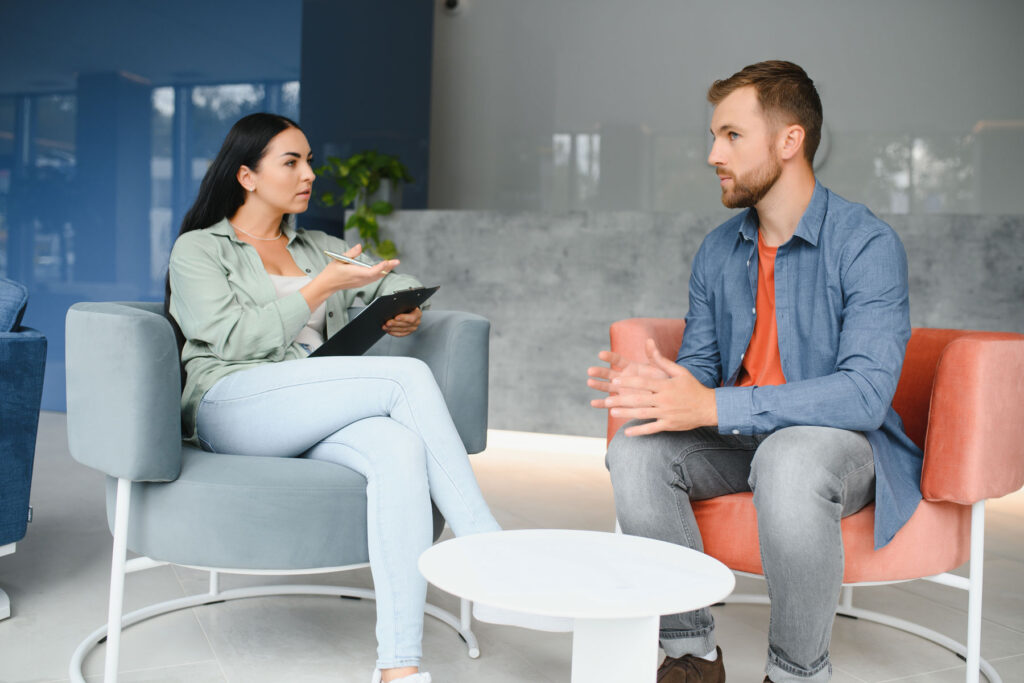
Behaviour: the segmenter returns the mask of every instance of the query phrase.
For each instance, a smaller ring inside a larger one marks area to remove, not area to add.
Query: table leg
[[[654,683],[658,664],[657,660],[659,616],[627,619],[576,619],[573,636],[572,665],[572,683]]]

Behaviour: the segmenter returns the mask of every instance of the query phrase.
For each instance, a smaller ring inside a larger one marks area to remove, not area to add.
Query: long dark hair
[[[237,179],[237,172],[242,165],[256,170],[271,140],[280,133],[289,128],[301,129],[297,123],[286,117],[269,113],[256,113],[241,118],[230,129],[216,157],[209,167],[201,183],[196,200],[183,219],[178,236],[194,230],[209,228],[223,219],[234,215],[245,201],[245,191]],[[178,341],[179,357],[185,341],[180,329],[169,313],[170,291],[169,272],[165,280],[164,314],[171,323]],[[184,382],[184,367],[182,374]]]

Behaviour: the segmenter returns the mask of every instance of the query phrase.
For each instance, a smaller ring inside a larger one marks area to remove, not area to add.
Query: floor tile
[[[119,683],[227,683],[227,679],[224,675],[218,663],[214,660],[183,665],[152,668],[137,670],[125,670],[119,673]],[[101,683],[103,679],[102,674],[86,676],[86,681],[90,683]]]
[[[928,671],[897,679],[888,679],[878,683],[962,683],[965,679],[965,666],[962,662],[957,666],[949,669]],[[1005,683],[1016,683],[1024,680],[1024,655],[1000,659],[991,662],[997,673]],[[985,677],[983,673],[980,680],[985,681]]]
[[[102,475],[75,463],[67,453],[64,415],[43,413],[32,495],[36,518],[16,554],[0,559],[0,582],[12,596],[15,616],[0,623],[0,682],[9,683],[67,682],[67,663],[76,644],[105,619],[111,544],[106,518]],[[176,612],[129,628],[123,637],[122,682],[171,681],[244,683],[333,681],[367,683],[375,658],[375,602],[313,597],[272,597],[241,600]],[[471,458],[496,517],[507,528],[572,528],[611,531],[614,527],[614,506],[609,478],[600,456],[579,453],[535,452],[496,447]],[[424,627],[424,666],[441,683],[564,683],[570,676],[572,634],[552,634],[480,623],[474,625],[482,653],[478,660],[468,658],[466,645],[448,626],[428,617]],[[1024,524],[1024,494],[1017,493],[988,505],[983,648],[1007,683],[1024,680],[1024,595],[1018,579],[1024,572],[1024,547],[1019,530]],[[963,681],[964,663],[943,649],[914,636],[877,624],[841,618],[836,622],[832,647],[834,678],[837,683],[882,683],[890,681],[950,683]],[[856,591],[856,606],[887,611],[960,639],[966,630],[966,594],[942,586],[914,582]],[[733,604],[712,608],[729,680],[758,682],[763,678],[769,607]],[[180,567],[160,567],[127,577],[126,608],[207,590],[207,573]],[[268,583],[342,584],[362,588],[373,587],[368,568],[343,573],[294,577],[221,576],[222,589]],[[431,586],[427,600],[457,613],[459,600]],[[99,680],[104,650],[100,645],[84,664],[90,681]],[[739,576],[736,592],[765,595],[763,580]]]

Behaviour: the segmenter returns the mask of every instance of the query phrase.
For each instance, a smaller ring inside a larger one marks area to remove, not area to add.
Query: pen
[[[324,250],[325,254],[334,259],[340,261],[350,264],[367,268],[372,268],[373,265],[358,261],[349,257],[328,250]]]

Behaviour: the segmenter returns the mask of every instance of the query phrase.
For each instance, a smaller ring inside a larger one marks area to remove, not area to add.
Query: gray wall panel
[[[603,436],[604,414],[588,406],[595,393],[585,386],[586,370],[607,343],[608,325],[615,320],[632,316],[681,317],[685,314],[689,265],[704,235],[730,215],[726,211],[708,215],[631,212],[578,212],[554,215],[533,212],[435,211],[402,211],[390,221],[390,229],[402,253],[403,268],[429,284],[443,285],[434,300],[435,307],[466,310],[487,316],[492,322],[490,424],[491,428],[596,436]],[[1024,332],[1024,216],[883,216],[903,238],[910,263],[912,324]]]

